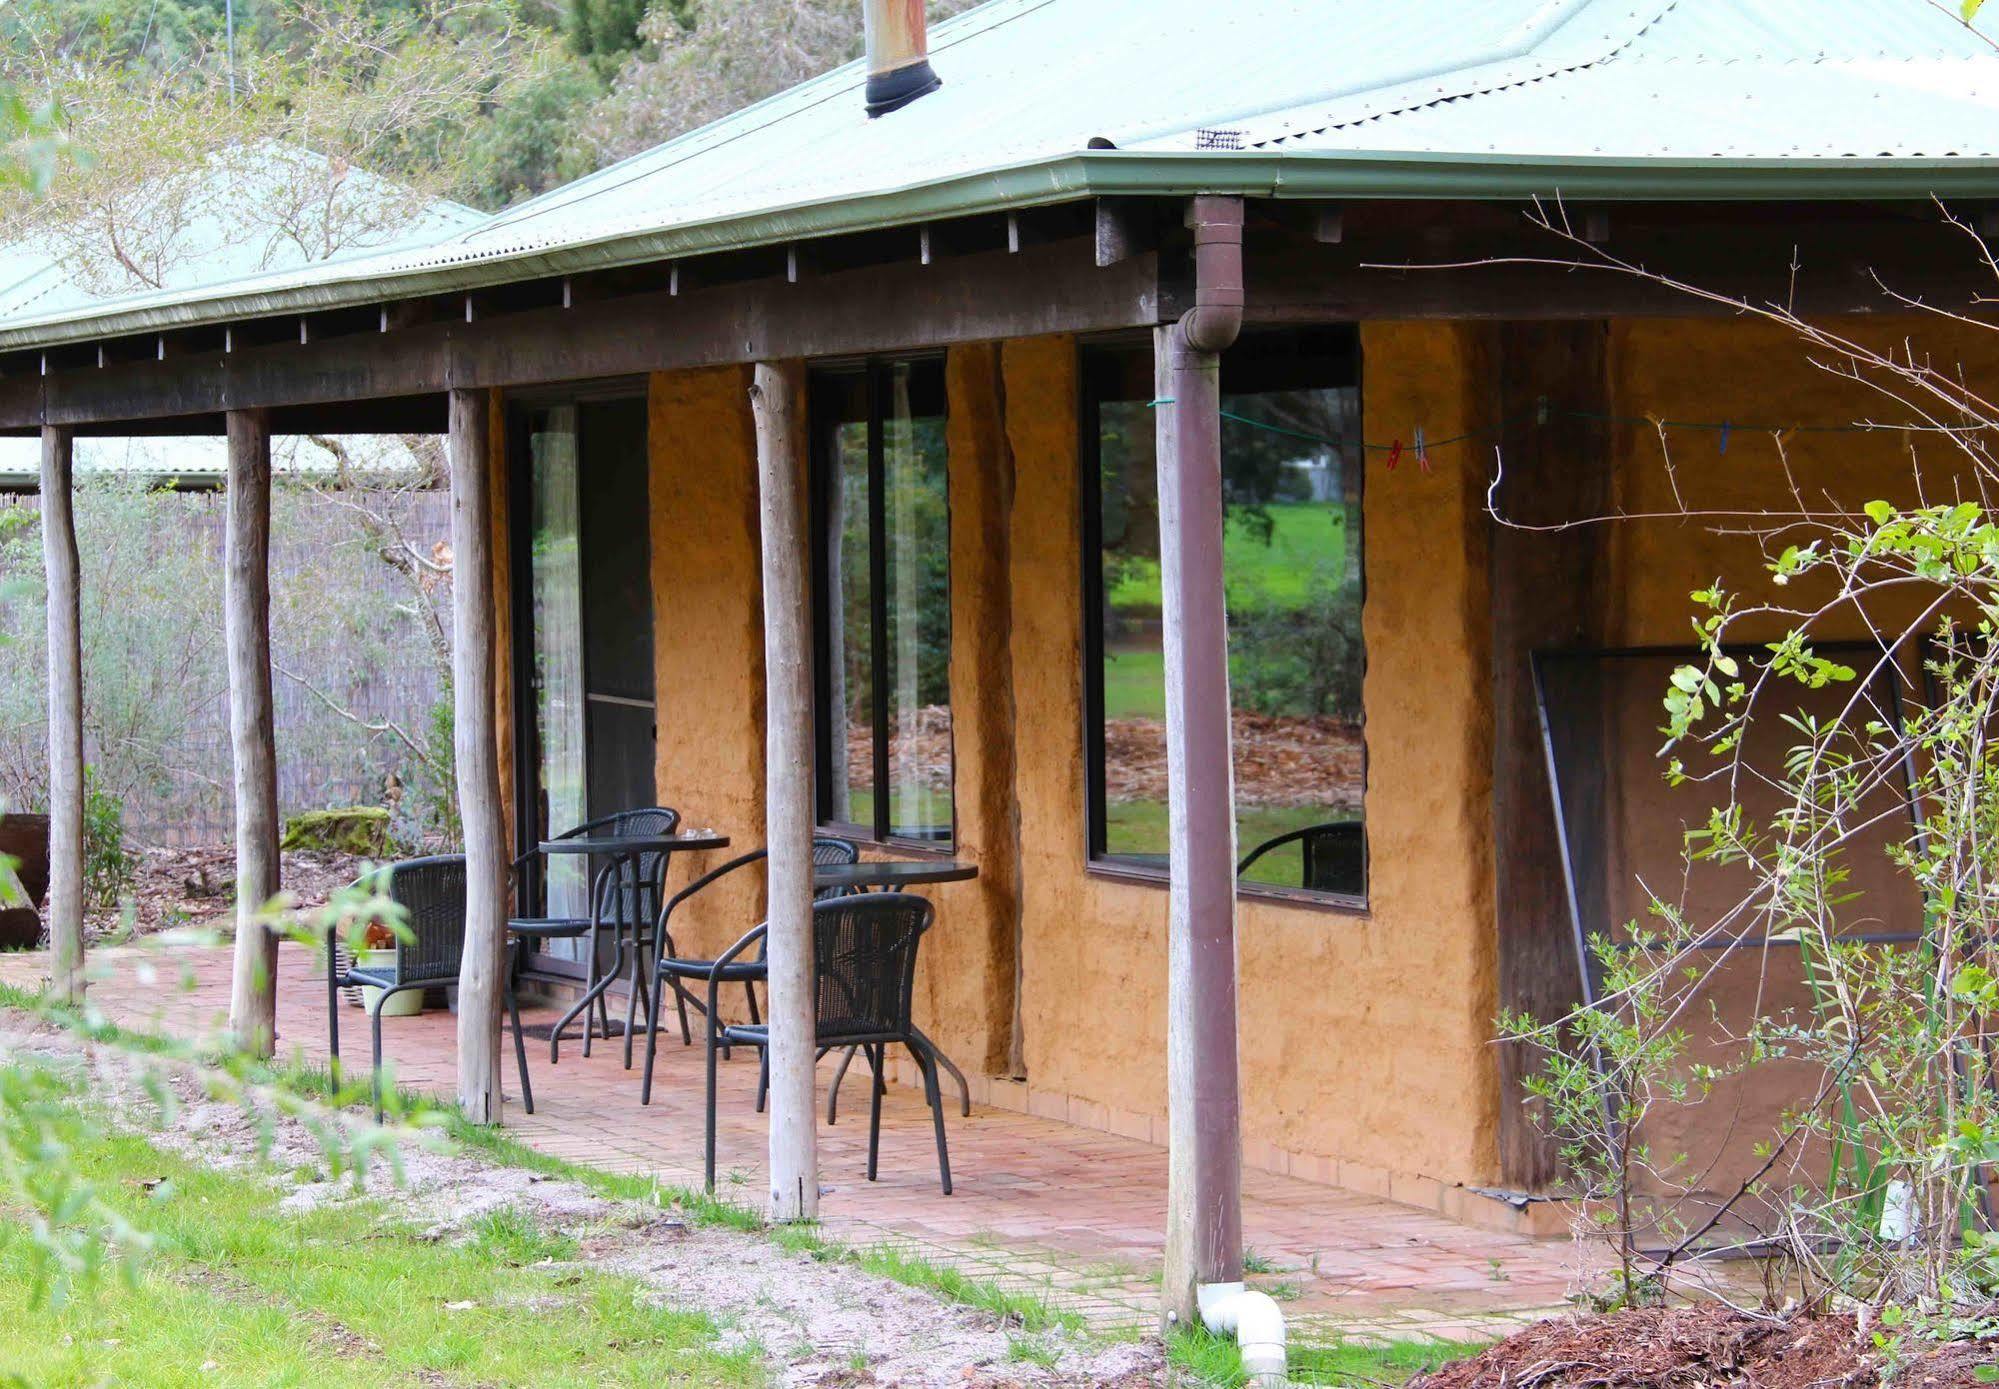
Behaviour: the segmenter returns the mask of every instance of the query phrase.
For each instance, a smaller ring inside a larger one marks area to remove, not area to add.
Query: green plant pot
[[[418,1015],[424,1010],[424,990],[412,988],[389,995],[380,1008],[382,1016],[401,1017]],[[392,969],[396,962],[396,949],[363,949],[356,952],[356,965],[365,969]],[[378,997],[385,991],[365,984],[362,989],[364,1009],[371,1014],[376,1011]]]

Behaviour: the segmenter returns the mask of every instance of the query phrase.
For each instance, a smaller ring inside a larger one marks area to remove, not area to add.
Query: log
[[[46,584],[49,738],[50,872],[47,923],[51,947],[50,986],[54,998],[69,1003],[81,1002],[84,986],[83,913],[84,843],[84,780],[80,630],[80,575],[72,505],[73,431],[60,425],[43,428],[40,478],[42,531]]]
[[[273,1055],[276,1032],[275,976],[279,938],[265,919],[265,910],[280,888],[276,763],[269,630],[270,428],[263,410],[231,411],[227,418],[228,444],[225,618],[234,799],[236,867],[236,933],[231,988],[230,1029],[235,1046],[253,1056]]]
[[[452,504],[454,744],[458,800],[466,861],[465,939],[460,968],[458,1026],[458,1099],[467,1118],[477,1124],[499,1124],[503,1113],[501,1027],[506,959],[505,910],[508,863],[500,792],[495,704],[495,588],[493,579],[489,401],[486,391],[455,389],[450,392],[448,442]]]
[[[812,931],[813,699],[807,571],[809,548],[803,480],[804,367],[799,361],[757,364],[751,389],[758,458],[767,691],[766,840],[768,850],[769,1218],[774,1221],[810,1220],[817,1217],[819,1189],[816,1145],[814,944]]]

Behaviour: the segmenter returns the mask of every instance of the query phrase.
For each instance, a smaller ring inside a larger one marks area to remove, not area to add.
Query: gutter
[[[15,351],[284,314],[307,313],[486,288],[495,285],[1099,197],[1220,195],[1282,199],[1514,200],[1555,196],[1594,201],[1928,200],[1934,197],[1999,198],[1999,159],[1660,159],[1357,152],[1100,151],[1072,153],[903,187],[673,226],[485,255],[467,249],[462,236],[437,242],[435,264],[408,265],[412,252],[398,253],[385,269],[383,257],[326,263],[301,282],[297,272],[174,293],[143,296],[0,327],[0,351]]]

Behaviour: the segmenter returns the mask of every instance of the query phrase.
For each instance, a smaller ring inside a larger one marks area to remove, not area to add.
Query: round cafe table
[[[555,1059],[564,1027],[596,1003],[604,1017],[608,1040],[608,1014],[599,1001],[611,982],[621,973],[629,977],[624,1065],[629,1069],[633,1060],[633,1035],[636,1009],[647,1001],[641,958],[651,927],[643,908],[647,892],[639,874],[639,862],[644,855],[724,848],[731,842],[727,836],[710,830],[693,830],[664,834],[638,835],[579,835],[542,841],[538,851],[549,856],[584,856],[599,863],[591,879],[588,981],[584,994],[556,1023],[550,1033],[551,1062]],[[597,937],[607,928],[613,932],[619,959],[612,969],[597,975]],[[591,1026],[585,1018],[584,1055],[589,1055]],[[622,907],[627,901],[634,907],[629,921]],[[615,897],[605,892],[606,884],[614,884]]]

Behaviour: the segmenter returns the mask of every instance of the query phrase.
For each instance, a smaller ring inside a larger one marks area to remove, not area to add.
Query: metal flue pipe
[[[924,0],[863,0],[863,16],[868,75],[865,90],[866,110],[871,118],[892,112],[941,86],[941,81],[930,66],[927,56],[927,23]]]

